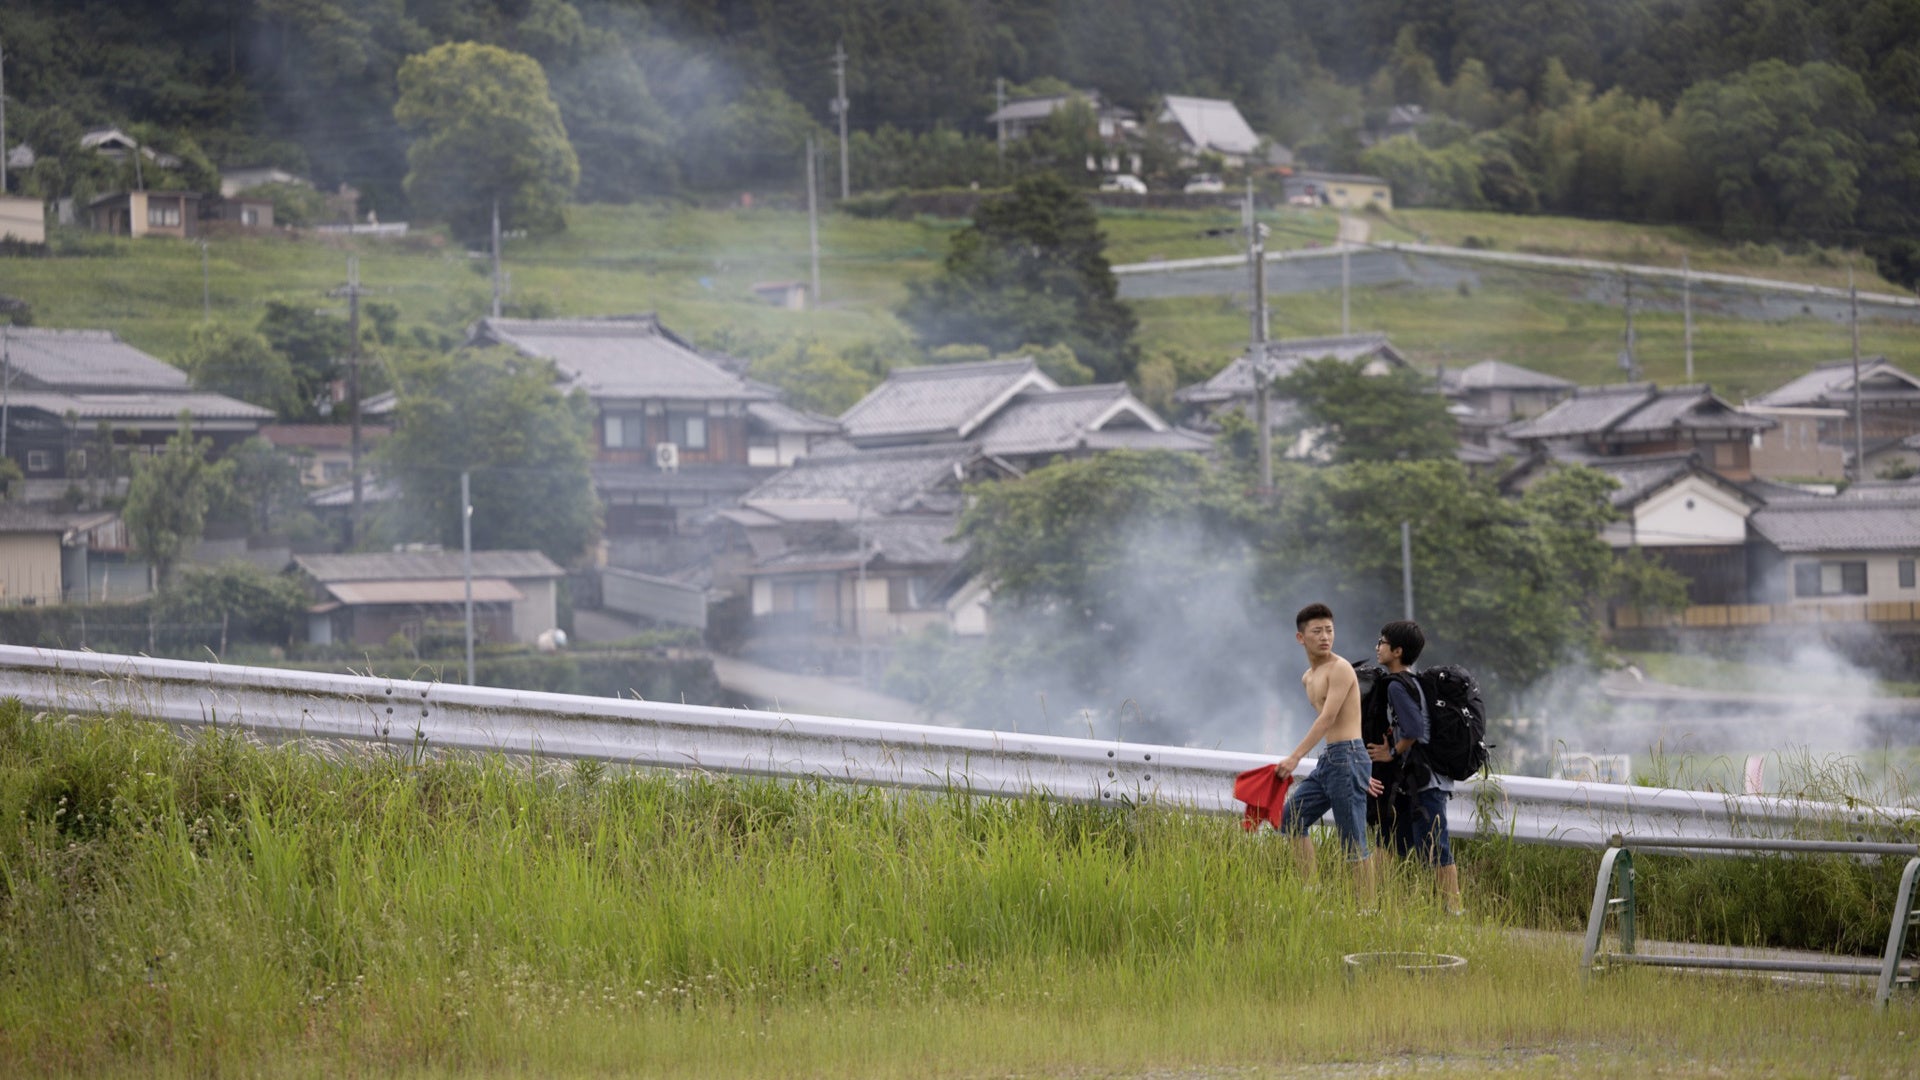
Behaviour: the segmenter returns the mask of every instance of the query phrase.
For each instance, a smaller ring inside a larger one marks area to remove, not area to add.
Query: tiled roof
[[[260,430],[261,437],[274,446],[283,448],[342,449],[350,448],[352,427],[348,424],[266,424]],[[363,424],[361,430],[363,444],[370,444],[384,438],[391,431],[385,426]]]
[[[589,466],[595,489],[604,493],[677,492],[744,493],[765,480],[771,473],[771,468],[739,465],[702,465],[667,471],[642,463],[595,463]]]
[[[1760,431],[1776,426],[1777,422],[1767,418],[1743,413],[1704,387],[1679,387],[1657,392],[1646,403],[1613,426],[1607,433],[1621,435],[1649,435],[1690,430],[1727,430]]]
[[[1497,360],[1485,360],[1461,369],[1446,371],[1442,378],[1443,385],[1450,391],[1507,389],[1516,390],[1571,390],[1577,385],[1568,380]]]
[[[189,387],[187,373],[121,341],[116,335],[106,331],[12,327],[5,332],[8,361],[12,369],[14,392],[29,388],[75,392],[104,391],[184,391]]]
[[[748,415],[766,431],[784,434],[838,434],[843,430],[838,421],[776,401],[754,401],[747,406]]]
[[[840,516],[851,517],[859,513],[875,516],[930,507],[929,499],[958,489],[961,475],[980,455],[980,449],[972,443],[948,443],[931,445],[878,449],[854,449],[844,445],[819,449],[747,493],[740,501],[749,508],[769,504],[841,501],[848,509]],[[955,497],[941,499],[939,504],[958,503]]]
[[[1255,393],[1255,370],[1271,380],[1287,377],[1307,361],[1330,358],[1356,363],[1380,359],[1394,366],[1405,366],[1406,362],[1382,332],[1354,335],[1290,339],[1268,342],[1257,362],[1250,354],[1242,354],[1205,382],[1184,388],[1176,393],[1176,400],[1192,404],[1209,404],[1241,398],[1251,398]]]
[[[342,509],[352,507],[352,481],[342,483],[318,489],[306,497],[306,505],[316,509]],[[363,504],[385,503],[398,501],[403,494],[398,484],[391,481],[377,478],[362,478],[361,497]]]
[[[1754,405],[1782,407],[1805,406],[1833,406],[1850,407],[1853,400],[1853,367],[1851,359],[1819,365],[1812,371],[1751,400]],[[1861,360],[1861,395],[1863,403],[1900,402],[1920,405],[1920,379],[1887,361],[1884,356]]]
[[[862,441],[915,436],[957,438],[969,437],[991,407],[1026,387],[1035,386],[1051,389],[1057,385],[1029,359],[894,369],[883,382],[839,418],[851,439]]]
[[[171,421],[184,411],[197,420],[271,420],[275,414],[270,410],[218,394],[206,392],[165,393],[67,393],[47,391],[15,391],[8,396],[11,408],[32,408],[58,417],[73,413],[81,420],[152,420]]]
[[[1047,390],[1032,389],[1018,394],[980,429],[977,436],[986,454],[1023,455],[1066,452],[1086,446],[1086,439],[1104,423],[1112,423],[1114,432],[1130,427],[1156,433],[1165,431],[1168,426],[1134,398],[1125,384],[1118,383]]]
[[[468,340],[476,344],[500,344],[553,361],[567,382],[597,399],[772,400],[774,392],[731,373],[664,328],[651,316],[537,320],[484,318],[471,329]]]
[[[1752,529],[1784,553],[1820,552],[1909,551],[1920,550],[1920,486],[1910,483],[1894,485],[1859,485],[1838,496],[1776,500],[1755,512],[1750,519]]]
[[[1259,142],[1259,137],[1250,127],[1235,105],[1227,100],[1169,95],[1164,98],[1163,122],[1170,120],[1179,126],[1194,146],[1236,155],[1252,154]]]
[[[988,123],[1038,120],[1046,118],[1076,98],[1084,101],[1097,111],[1106,111],[1098,91],[1075,91],[1069,94],[1058,94],[1011,100],[986,118]],[[1113,110],[1124,115],[1126,110]]]
[[[460,552],[397,552],[295,556],[295,563],[304,572],[320,583],[463,579],[465,574],[464,554]],[[540,551],[503,551],[476,551],[472,553],[474,576],[508,579],[558,578],[565,572]]]
[[[1571,437],[1605,432],[1648,401],[1658,392],[1650,383],[1633,383],[1615,386],[1577,388],[1572,396],[1541,415],[1508,428],[1506,434],[1514,439],[1543,439]]]
[[[957,563],[966,556],[966,544],[953,539],[958,518],[946,515],[905,515],[875,519],[828,531],[755,563],[754,573],[858,568],[864,558],[868,566],[943,567]]]

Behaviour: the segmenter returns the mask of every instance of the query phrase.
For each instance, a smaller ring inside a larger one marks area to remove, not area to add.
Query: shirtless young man
[[[1361,736],[1361,702],[1353,666],[1333,652],[1334,626],[1332,611],[1323,603],[1313,603],[1300,610],[1296,617],[1296,639],[1303,647],[1310,666],[1302,680],[1309,701],[1317,710],[1317,718],[1295,751],[1276,765],[1280,775],[1291,775],[1305,755],[1324,738],[1327,744],[1314,772],[1296,783],[1283,816],[1284,830],[1293,837],[1303,870],[1310,876],[1314,871],[1316,855],[1306,831],[1331,809],[1342,847],[1355,870],[1363,901],[1370,901],[1372,893],[1365,805],[1371,781],[1371,762]]]

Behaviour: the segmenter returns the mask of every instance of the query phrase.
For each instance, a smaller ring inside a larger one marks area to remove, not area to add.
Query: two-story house
[[[705,540],[691,519],[735,502],[782,464],[791,462],[815,442],[837,433],[836,424],[782,404],[775,388],[750,380],[704,354],[649,315],[594,318],[481,320],[469,332],[471,346],[502,346],[553,362],[565,391],[584,390],[594,406],[592,478],[604,504],[609,563],[638,570],[674,569],[705,557]]]
[[[1751,449],[1754,435],[1776,426],[1772,419],[1743,412],[1702,385],[1661,389],[1648,382],[1577,389],[1568,399],[1536,417],[1508,426],[1503,434],[1536,455],[1561,460],[1654,456],[1680,453],[1700,455],[1702,462],[1725,478],[1736,481],[1752,480]]]

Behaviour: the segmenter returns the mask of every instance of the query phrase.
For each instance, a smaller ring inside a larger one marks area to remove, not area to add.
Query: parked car
[[[1108,175],[1101,180],[1100,191],[1111,193],[1147,194],[1148,189],[1145,183],[1138,177],[1130,174]]]
[[[1189,194],[1197,194],[1201,193],[1210,194],[1222,193],[1226,190],[1223,181],[1217,175],[1201,173],[1191,176],[1183,190]]]

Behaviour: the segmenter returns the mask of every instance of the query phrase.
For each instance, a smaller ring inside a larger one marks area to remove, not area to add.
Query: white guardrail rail
[[[1032,795],[1083,803],[1151,802],[1211,814],[1240,814],[1231,790],[1236,773],[1274,761],[1269,755],[513,690],[0,645],[0,699],[17,698],[30,708],[74,716],[122,713],[173,724],[233,726],[271,737],[343,739],[442,749],[590,759],[641,767],[705,771],[1014,797]],[[1601,848],[1615,832],[1690,838],[1787,835],[1813,821],[1863,839],[1888,824],[1914,819],[1916,811],[1512,776],[1495,776],[1459,785],[1448,814],[1454,836],[1505,835],[1528,842]]]

